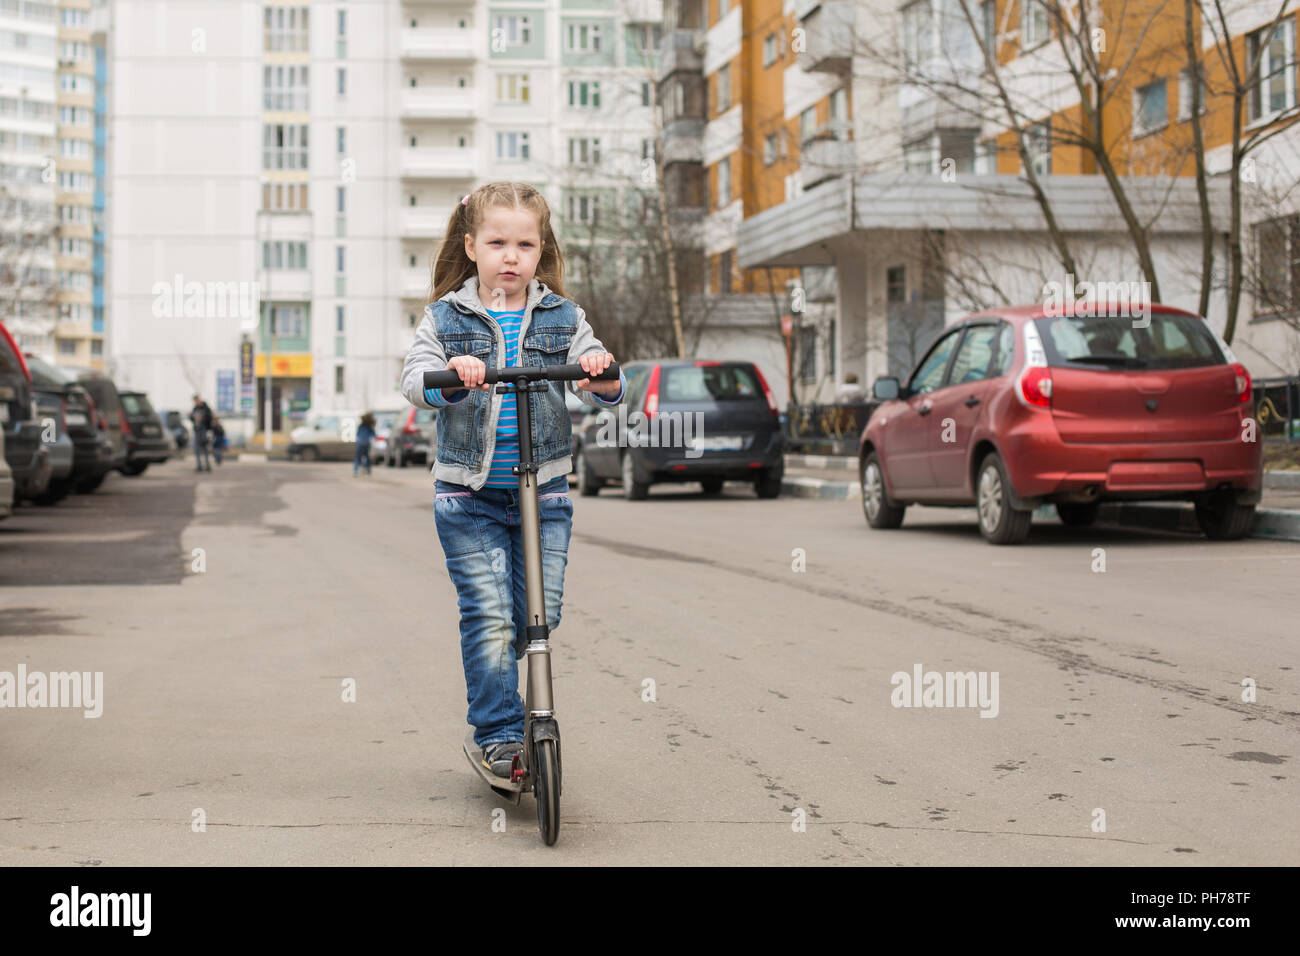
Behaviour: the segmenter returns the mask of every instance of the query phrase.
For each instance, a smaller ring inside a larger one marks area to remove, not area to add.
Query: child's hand
[[[590,375],[598,375],[605,371],[614,360],[613,354],[606,352],[589,352],[580,356],[578,364]],[[617,395],[622,387],[618,379],[592,383],[590,378],[584,378],[576,383],[577,388],[605,395]]]
[[[460,378],[466,388],[474,388],[484,391],[492,391],[493,385],[484,382],[486,369],[485,362],[473,356],[461,355],[452,358],[447,364],[447,368],[457,371]],[[441,389],[444,395],[453,394],[461,390],[460,386]]]

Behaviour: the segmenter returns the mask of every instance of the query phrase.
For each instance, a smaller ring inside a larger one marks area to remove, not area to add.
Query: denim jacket
[[[469,277],[463,285],[428,305],[405,363],[400,386],[409,403],[422,408],[439,407],[423,389],[423,372],[445,370],[450,359],[459,355],[474,355],[491,368],[503,368],[506,348],[503,330],[479,300],[477,275]],[[467,389],[458,399],[442,403],[437,422],[438,449],[432,472],[435,478],[479,490],[486,483],[490,470],[503,394]],[[584,310],[535,279],[530,280],[519,338],[521,364],[527,366],[574,364],[585,353],[607,351],[586,320]],[[550,382],[546,392],[528,392],[533,450],[539,485],[572,471],[571,421],[561,382]],[[618,405],[624,396],[627,379],[620,373],[621,391],[611,401],[567,382],[574,394],[593,404]]]

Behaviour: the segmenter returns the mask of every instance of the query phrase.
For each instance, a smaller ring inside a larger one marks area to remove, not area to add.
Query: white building
[[[430,293],[432,261],[452,207],[474,186],[499,179],[524,180],[544,190],[562,230],[625,200],[626,183],[654,133],[650,109],[658,3],[604,0],[504,4],[402,0],[389,3],[117,0],[110,40],[110,356],[118,383],[146,390],[158,408],[186,408],[197,391],[233,425],[245,396],[263,417],[268,350],[277,429],[290,427],[310,409],[399,408],[398,373]],[[253,343],[255,386],[244,389],[241,342]],[[261,423],[250,416],[231,431],[250,433]],[[273,308],[275,338],[259,317]]]

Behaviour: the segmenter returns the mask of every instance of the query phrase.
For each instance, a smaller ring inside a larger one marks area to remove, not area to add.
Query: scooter
[[[533,459],[530,406],[526,398],[517,405],[520,464],[513,469],[518,478],[527,603],[526,680],[524,750],[514,757],[509,778],[497,777],[483,762],[483,752],[474,742],[475,729],[471,728],[462,747],[471,765],[495,793],[517,806],[524,792],[532,792],[536,798],[539,828],[545,845],[553,845],[558,837],[562,783],[560,735],[553,705],[550,651],[542,572],[542,558],[537,483],[537,466]],[[579,365],[486,368],[484,382],[495,385],[498,393],[546,391],[551,381],[618,381],[618,364],[612,361],[605,372],[592,376]],[[426,389],[463,387],[463,383],[455,369],[424,372],[423,385]]]

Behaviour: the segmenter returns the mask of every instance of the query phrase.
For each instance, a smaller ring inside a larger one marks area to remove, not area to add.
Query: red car
[[[981,533],[993,544],[1019,543],[1028,535],[1033,508],[1051,501],[1066,525],[1089,525],[1105,500],[1174,499],[1193,500],[1200,529],[1212,539],[1240,538],[1248,532],[1262,488],[1262,450],[1253,425],[1252,377],[1201,316],[1171,307],[1150,304],[1138,319],[1067,307],[1050,311],[1041,306],[1009,307],[976,314],[944,330],[904,385],[891,376],[875,381],[873,393],[882,400],[859,439],[859,466],[864,514],[871,528],[898,528],[909,504],[977,506]]]

